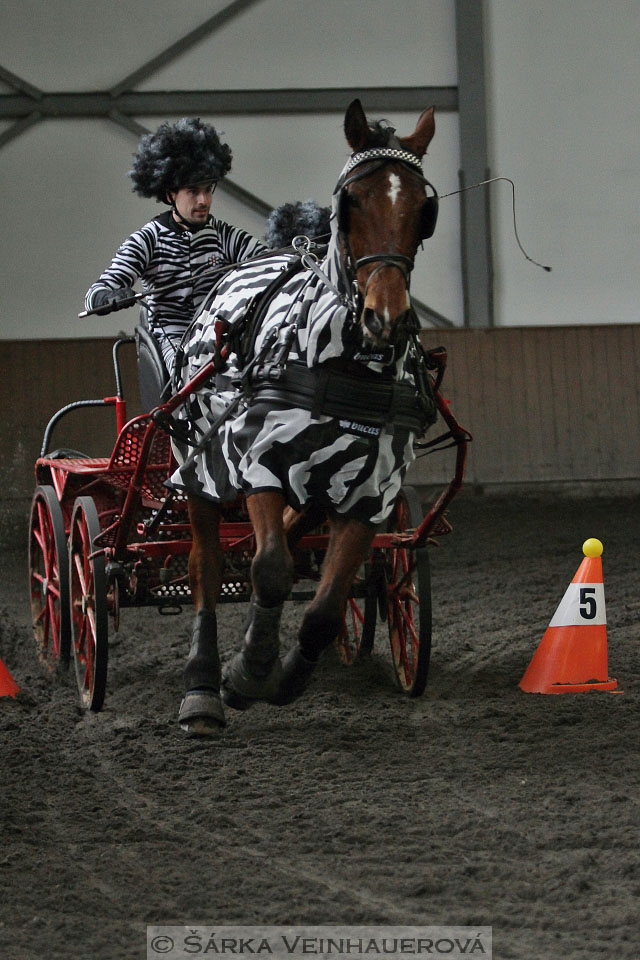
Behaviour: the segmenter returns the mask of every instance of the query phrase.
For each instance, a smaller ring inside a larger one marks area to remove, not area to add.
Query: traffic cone
[[[10,696],[14,698],[19,691],[18,685],[1,659],[0,660],[0,697],[5,696]]]
[[[604,547],[598,539],[590,538],[583,545],[584,558],[553,617],[532,659],[519,684],[521,690],[531,693],[560,693],[616,690],[618,681],[608,678],[606,626],[606,616],[601,555]]]

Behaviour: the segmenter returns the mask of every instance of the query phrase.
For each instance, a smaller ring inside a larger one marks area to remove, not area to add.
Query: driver
[[[105,307],[104,313],[130,305],[134,284],[139,278],[147,298],[149,329],[159,342],[168,373],[173,373],[176,350],[199,305],[211,288],[214,277],[205,273],[215,266],[240,262],[267,251],[262,243],[242,230],[212,216],[210,210],[216,184],[230,171],[232,154],[229,146],[221,142],[214,127],[196,118],[183,118],[173,124],[163,123],[156,132],[142,136],[129,174],[138,195],[168,204],[169,208],[129,236],[121,245],[109,266],[87,292],[84,303],[87,310]],[[169,293],[156,293],[158,289],[177,282],[181,285]]]

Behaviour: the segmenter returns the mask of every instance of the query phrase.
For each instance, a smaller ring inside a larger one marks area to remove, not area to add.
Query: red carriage
[[[118,361],[118,349],[135,338],[119,339],[114,348],[116,395],[105,399],[68,404],[47,425],[41,455],[35,464],[36,488],[32,503],[29,548],[30,587],[33,628],[40,658],[52,668],[67,665],[73,657],[81,704],[94,711],[101,709],[106,691],[109,629],[118,629],[122,607],[153,606],[161,612],[174,612],[190,600],[187,565],[192,539],[184,497],[163,485],[174,469],[169,436],[162,426],[168,415],[205,381],[215,375],[213,360],[175,395],[149,412],[127,420]],[[411,698],[420,695],[425,688],[431,647],[431,596],[428,542],[451,529],[445,517],[447,506],[462,484],[469,433],[459,425],[439,390],[447,355],[442,348],[428,352],[438,410],[446,430],[428,446],[455,445],[456,453],[454,478],[424,516],[416,490],[404,486],[384,531],[376,533],[370,554],[351,590],[337,644],[341,657],[348,665],[373,648],[378,618],[387,622],[394,669],[399,687]],[[118,432],[112,452],[105,458],[90,458],[69,449],[48,450],[54,427],[73,409],[101,405],[114,405]],[[255,542],[242,497],[225,508],[220,535],[227,563],[220,602],[245,602],[250,599],[250,565]],[[291,601],[311,598],[328,539],[322,525],[296,543],[297,575]]]

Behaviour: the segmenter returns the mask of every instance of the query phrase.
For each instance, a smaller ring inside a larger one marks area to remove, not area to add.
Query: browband
[[[421,159],[411,152],[397,148],[374,148],[356,153],[351,156],[343,173],[345,177],[355,166],[365,161],[372,159],[388,159],[397,160],[409,164],[422,171],[422,163]]]

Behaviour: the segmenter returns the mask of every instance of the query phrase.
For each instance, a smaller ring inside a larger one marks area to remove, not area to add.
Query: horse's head
[[[421,162],[435,131],[433,106],[421,114],[414,132],[408,137],[396,137],[393,129],[379,124],[369,124],[359,100],[354,100],[347,109],[344,126],[346,139],[354,152],[339,185],[338,206],[338,227],[343,258],[348,270],[355,279],[361,295],[363,326],[376,342],[392,339],[394,329],[410,310],[409,279],[416,252],[421,241],[433,233],[437,211],[437,194],[427,197],[425,188],[428,183],[422,174]]]

